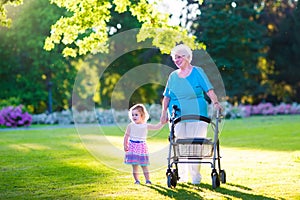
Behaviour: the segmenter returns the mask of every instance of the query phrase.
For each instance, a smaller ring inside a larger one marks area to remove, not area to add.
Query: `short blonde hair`
[[[190,63],[192,60],[192,51],[187,45],[183,44],[180,44],[176,46],[171,50],[171,56],[174,61],[175,55],[187,56],[186,57]]]
[[[129,109],[129,110],[128,114],[131,121],[133,121],[132,118],[132,112],[133,110],[137,110],[141,115],[142,118],[144,122],[147,122],[149,118],[149,115],[144,105],[142,104],[137,104],[133,106]]]

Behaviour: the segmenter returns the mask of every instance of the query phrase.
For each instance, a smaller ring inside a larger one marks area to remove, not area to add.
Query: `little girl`
[[[129,113],[129,117],[132,122],[128,125],[124,137],[125,164],[131,164],[133,169],[133,176],[135,180],[135,184],[140,184],[138,170],[138,166],[140,165],[143,171],[146,180],[146,184],[151,184],[148,168],[149,162],[149,155],[147,146],[146,141],[148,130],[156,130],[161,129],[164,125],[160,123],[154,125],[146,123],[149,118],[149,115],[143,104],[137,104],[130,108]]]

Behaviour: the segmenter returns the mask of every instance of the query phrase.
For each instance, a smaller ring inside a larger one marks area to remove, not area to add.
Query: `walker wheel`
[[[168,170],[167,174],[166,172],[167,178],[167,185],[169,188],[173,188],[171,187],[175,188],[177,184],[177,179],[176,174],[174,169],[173,172],[170,170]]]
[[[172,178],[172,182],[171,183],[174,188],[176,187],[178,178],[178,174],[176,169],[173,169]]]
[[[172,180],[172,176],[169,172],[169,174],[167,174],[167,185],[170,189],[172,186],[171,182]]]
[[[212,188],[215,189],[220,186],[220,182],[219,177],[217,171],[216,173],[214,169],[211,175],[212,179]]]
[[[226,183],[226,174],[225,170],[220,170],[220,176],[219,174],[221,182],[224,184]]]

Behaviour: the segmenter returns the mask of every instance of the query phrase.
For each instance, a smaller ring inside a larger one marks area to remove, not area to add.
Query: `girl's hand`
[[[124,151],[127,152],[129,148],[128,149],[128,145],[124,145]]]
[[[163,125],[164,124],[168,122],[168,116],[166,112],[165,112],[161,114],[160,121]]]

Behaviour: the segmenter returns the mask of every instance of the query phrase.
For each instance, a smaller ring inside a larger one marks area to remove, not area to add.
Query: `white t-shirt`
[[[146,141],[147,136],[148,132],[147,125],[146,123],[142,124],[140,124],[130,123],[130,140],[137,141]]]

